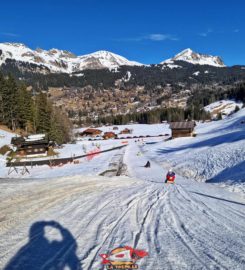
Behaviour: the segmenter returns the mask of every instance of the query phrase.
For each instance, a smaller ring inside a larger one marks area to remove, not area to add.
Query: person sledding
[[[175,179],[175,174],[172,169],[169,169],[168,174],[167,172],[165,183],[174,183]]]
[[[143,166],[146,168],[150,168],[151,166],[150,161],[146,161],[148,162]]]

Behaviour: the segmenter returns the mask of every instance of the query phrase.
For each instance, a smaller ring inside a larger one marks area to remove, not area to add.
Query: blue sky
[[[182,50],[189,47],[198,52],[221,56],[227,65],[240,64],[245,64],[245,1],[239,0],[212,0],[200,1],[161,0],[68,0],[10,0],[1,2],[0,15],[0,42],[21,42],[34,49],[38,47],[49,49],[53,48],[66,49],[80,55],[100,50],[108,50],[126,57],[126,58],[144,63],[157,63],[171,57]]]

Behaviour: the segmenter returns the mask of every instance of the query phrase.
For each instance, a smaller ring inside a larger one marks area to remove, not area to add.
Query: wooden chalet
[[[50,147],[54,146],[54,142],[49,141],[45,134],[35,134],[37,135],[33,135],[26,137],[28,138],[20,137],[13,137],[11,141],[11,142],[16,148],[16,155],[19,156],[40,156],[38,155],[46,156]]]
[[[113,139],[117,138],[117,135],[113,132],[105,132],[103,136],[104,139]]]
[[[170,128],[172,131],[172,138],[185,137],[189,137],[194,135],[194,127],[196,126],[195,121],[184,121],[182,122],[173,122],[169,123],[170,127]]]
[[[98,129],[90,128],[87,129],[80,133],[80,136],[88,136],[93,137],[100,136],[102,133],[102,131]]]
[[[131,134],[132,133],[132,129],[125,128],[125,129],[120,132],[120,134]]]

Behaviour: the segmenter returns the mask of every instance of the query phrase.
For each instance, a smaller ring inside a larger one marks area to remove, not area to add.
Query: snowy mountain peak
[[[187,48],[176,55],[172,58],[162,62],[161,64],[170,63],[171,63],[174,61],[183,61],[188,62],[193,64],[206,65],[214,66],[219,67],[225,67],[225,66],[221,58],[217,56],[213,56],[199,53],[193,51],[192,49],[188,48]]]
[[[93,53],[87,55],[101,56],[106,56],[114,54],[110,52],[105,50],[100,50]]]
[[[27,48],[25,44],[21,43],[14,43],[13,43],[6,42],[1,44],[5,44],[3,45],[10,47],[23,48]]]
[[[138,65],[136,66],[143,65],[139,63],[134,61],[130,61],[124,57],[121,56],[111,52],[103,50],[102,50],[89,54],[78,57],[83,61],[80,66],[82,69],[84,64],[89,66],[89,68],[96,69],[107,67],[107,68],[111,69],[124,65],[133,66]]]
[[[192,54],[193,52],[193,50],[189,48],[188,48],[184,50],[180,53],[178,54]]]
[[[135,66],[136,65],[143,65],[137,62],[131,61],[119,55],[106,51],[98,51],[87,55],[77,56],[71,52],[64,50],[59,50],[55,48],[48,50],[44,50],[40,48],[33,50],[21,43],[0,43],[0,65],[6,62],[7,59],[12,59],[12,60],[26,63],[30,63],[47,67],[51,72],[59,72],[70,73],[80,71],[86,69],[99,69],[106,68],[111,69],[116,68],[123,65]]]

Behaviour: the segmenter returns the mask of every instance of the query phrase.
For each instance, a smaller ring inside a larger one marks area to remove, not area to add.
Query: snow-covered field
[[[165,137],[147,138],[143,140],[128,140],[128,144],[125,148],[101,154],[89,159],[81,159],[79,164],[69,164],[59,168],[39,167],[31,169],[30,174],[17,178],[0,178],[0,269],[8,270],[13,269],[72,269],[106,269],[102,264],[100,255],[120,246],[129,246],[147,251],[148,255],[137,262],[140,269],[152,270],[173,269],[245,269],[245,199],[244,195],[245,163],[245,124],[240,124],[245,118],[245,108],[223,120],[209,123],[198,123],[196,130],[197,137],[191,138],[180,138],[164,142]],[[77,154],[85,150],[82,144],[86,144],[87,149],[92,149],[94,142],[82,142],[68,146],[62,150],[68,155]],[[177,174],[175,185],[163,184],[168,167],[173,167]],[[100,141],[102,149],[120,144],[120,140]],[[143,167],[148,160],[151,164],[150,168]],[[161,133],[168,132],[165,124],[166,129],[161,128]],[[152,125],[150,130],[160,130]]]
[[[79,174],[92,175],[99,174],[105,171],[114,153],[110,152],[107,153],[99,154],[90,159],[82,158],[78,160],[79,164],[68,164],[61,167],[51,167],[47,165],[40,166],[28,167],[29,173],[22,174],[23,170],[22,167],[17,168],[17,173],[15,170],[5,167],[6,160],[6,156],[0,156],[0,178],[8,177],[15,178],[30,178],[56,177],[69,176]],[[89,141],[88,138],[77,140],[76,144],[65,144],[61,149],[54,149],[58,156],[54,156],[53,158],[68,158],[88,154],[99,149],[101,151],[124,145],[131,141],[127,139],[122,139],[116,140],[112,139],[108,140],[101,140]],[[153,140],[161,141],[167,138],[170,134],[170,130],[167,124],[145,125],[136,124],[132,125],[127,125],[117,126],[119,130],[113,130],[114,125],[101,127],[102,132],[113,131],[118,134],[124,129],[127,128],[132,129],[132,134],[123,134],[117,136],[120,138],[131,137],[136,136],[157,136],[161,134],[166,136],[155,138],[144,138],[139,140],[150,141],[155,141]],[[13,135],[10,133],[2,131],[5,135],[1,145],[9,144]],[[39,157],[38,160],[53,160],[52,157]],[[37,160],[37,158],[29,158],[26,160]],[[78,130],[82,131],[86,128]],[[21,160],[25,162],[25,159]],[[104,166],[100,166],[101,163]]]
[[[120,125],[108,126],[104,126],[97,128],[100,130],[104,133],[105,132],[113,132],[118,135],[118,138],[133,138],[135,135],[136,137],[143,136],[143,137],[150,136],[157,136],[161,135],[168,136],[171,132],[167,123],[163,123],[161,124],[140,124]],[[120,134],[120,132],[124,130],[126,128],[132,130],[132,134]],[[75,130],[78,132],[82,132],[87,128],[82,128]],[[114,129],[115,127],[119,128],[115,131]]]
[[[106,253],[119,246],[130,246],[148,251],[149,255],[139,262],[139,269],[243,269],[245,261],[245,233],[244,212],[245,200],[238,194],[229,192],[223,189],[210,184],[198,183],[178,176],[175,185],[163,185],[165,170],[152,160],[150,169],[142,167],[149,158],[141,153],[140,146],[132,142],[128,147],[124,157],[128,170],[128,177],[124,176],[116,177],[80,176],[41,180],[1,180],[0,185],[2,191],[0,195],[1,200],[0,233],[0,266],[4,269],[104,269],[101,263],[100,253]]]
[[[0,178],[44,178],[57,177],[77,175],[81,174],[84,175],[98,175],[104,172],[108,167],[114,155],[120,153],[124,150],[119,149],[110,152],[100,153],[99,152],[93,156],[77,159],[76,164],[70,163],[66,164],[62,166],[57,166],[53,167],[48,165],[36,166],[29,166],[27,168],[29,172],[28,174],[23,167],[16,167],[16,172],[13,168],[5,167],[6,160],[6,156],[0,156],[2,159],[0,170]],[[66,144],[63,148],[55,150],[59,153],[57,157],[70,157],[88,154],[93,152],[101,151],[124,145],[122,143],[122,141],[107,140],[109,141],[91,142],[89,141],[77,142],[77,144]],[[45,159],[50,159],[47,157],[43,158],[38,158],[38,160]],[[31,160],[35,160],[34,158]]]

